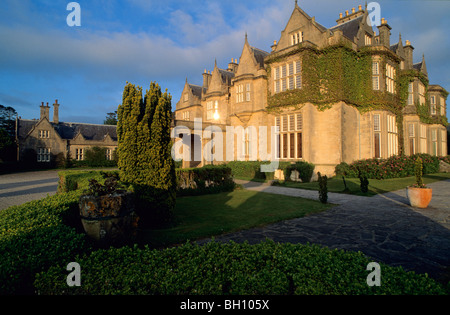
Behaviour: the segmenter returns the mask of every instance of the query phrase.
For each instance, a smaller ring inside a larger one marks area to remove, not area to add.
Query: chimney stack
[[[60,104],[58,104],[58,100],[55,100],[55,103],[53,105],[54,109],[53,118],[53,123],[58,124],[59,124],[59,108]]]
[[[203,88],[208,89],[210,79],[211,75],[205,68],[203,75]]]
[[[382,18],[380,27],[379,25],[378,27],[379,31],[380,44],[386,46],[384,47],[390,48],[390,37],[391,33],[390,31],[392,28],[388,25],[386,20],[384,19],[386,18]]]
[[[50,120],[49,115],[49,108],[50,110],[48,103],[48,101],[46,105],[44,105],[44,102],[42,102],[40,108],[40,119],[42,120],[43,118],[47,118],[47,120]]]
[[[405,69],[407,69],[408,70],[413,68],[413,52],[414,48],[409,40],[407,40],[406,39],[404,48],[405,56]]]

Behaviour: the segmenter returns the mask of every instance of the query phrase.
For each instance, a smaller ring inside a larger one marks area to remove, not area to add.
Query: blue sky
[[[219,67],[226,68],[231,59],[240,57],[246,32],[252,46],[268,51],[274,40],[278,41],[294,7],[294,0],[164,0],[77,0],[81,7],[81,27],[69,27],[66,22],[68,0],[2,0],[0,8],[0,104],[14,107],[22,118],[28,119],[39,118],[39,104],[44,101],[52,104],[56,98],[61,105],[60,120],[70,122],[102,123],[107,113],[114,111],[121,102],[123,89],[127,81],[142,86],[145,91],[154,80],[171,93],[173,108],[179,99],[186,78],[192,84],[201,84],[203,69],[212,70],[216,58]],[[439,84],[450,92],[450,37],[448,33],[450,26],[450,1],[380,0],[381,14],[392,28],[391,43],[396,43],[401,32],[403,41],[410,40],[415,48],[413,62],[419,62],[424,53],[431,84]],[[365,1],[298,0],[299,6],[324,26],[333,27],[340,12],[363,5]]]

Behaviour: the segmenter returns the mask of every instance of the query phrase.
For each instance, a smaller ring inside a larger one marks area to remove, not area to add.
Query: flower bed
[[[415,172],[415,161],[419,156],[423,161],[423,174],[428,174],[437,173],[439,170],[439,158],[437,157],[426,154],[417,154],[410,156],[393,156],[387,159],[369,159],[356,161],[350,164],[343,162],[336,166],[335,172],[337,176],[344,176],[352,178],[358,178],[360,173],[372,179],[384,179],[414,176]]]

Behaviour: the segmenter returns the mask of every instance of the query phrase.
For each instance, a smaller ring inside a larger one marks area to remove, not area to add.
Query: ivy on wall
[[[356,51],[344,42],[320,50],[312,47],[305,47],[301,44],[294,49],[285,54],[275,56],[266,60],[268,76],[270,79],[272,65],[283,61],[288,57],[295,55],[299,56],[302,62],[302,88],[273,94],[269,89],[268,94],[268,112],[277,113],[287,107],[299,110],[305,103],[311,103],[316,106],[318,110],[323,111],[330,108],[336,103],[341,101],[358,109],[361,114],[375,110],[386,110],[395,115],[399,134],[399,154],[403,153],[404,146],[403,141],[403,110],[407,104],[409,83],[418,78],[425,86],[427,91],[428,80],[423,74],[413,70],[400,70],[399,66],[400,60],[396,55],[389,51],[377,50],[366,48]],[[374,55],[380,57],[379,71],[380,83],[386,80],[386,63],[393,65],[397,74],[395,85],[397,93],[393,94],[386,91],[372,90],[372,60]],[[447,125],[447,120],[445,116],[430,117],[429,108],[429,101],[424,105],[417,105],[417,112],[422,122]]]

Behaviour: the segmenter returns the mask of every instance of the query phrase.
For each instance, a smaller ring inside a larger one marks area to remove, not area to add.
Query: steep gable
[[[180,99],[177,103],[176,105],[176,109],[180,109],[186,107],[194,105],[199,105],[201,101],[202,94],[204,90],[201,86],[190,84],[188,83],[187,78],[185,84],[185,85],[181,94],[181,98]]]
[[[248,42],[247,36],[246,35],[244,46],[242,51],[238,68],[236,72],[236,76],[248,74],[256,74],[257,71],[264,68],[264,59],[269,53],[259,49],[250,46]]]
[[[227,88],[227,87],[231,85],[231,80],[234,76],[234,73],[232,72],[221,69],[218,68],[217,63],[218,62],[215,62],[215,66],[213,72],[212,70],[211,79],[208,88],[207,93],[218,92],[225,93]]]
[[[281,33],[280,39],[274,51],[277,52],[305,41],[308,41],[318,46],[323,46],[326,42],[326,36],[325,36],[327,29],[323,26],[316,22],[314,17],[311,17],[296,4],[294,10],[285,28]],[[298,36],[299,35],[298,39],[293,36]]]

